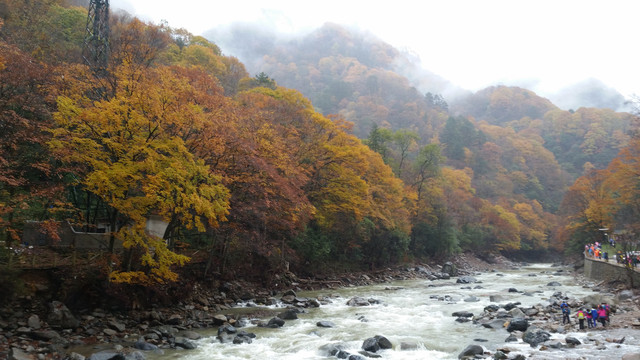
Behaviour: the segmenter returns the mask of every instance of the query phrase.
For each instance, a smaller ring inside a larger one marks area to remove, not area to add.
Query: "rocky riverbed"
[[[315,279],[301,279],[290,273],[281,277],[281,288],[290,289],[282,293],[239,282],[230,282],[213,291],[197,287],[183,302],[168,307],[123,311],[95,309],[85,313],[72,313],[63,303],[55,301],[48,303],[46,309],[35,305],[36,299],[25,297],[0,309],[0,358],[22,360],[33,359],[71,359],[80,360],[91,355],[92,360],[113,359],[144,359],[149,354],[157,354],[170,349],[192,350],[203,329],[218,329],[218,338],[220,342],[250,343],[255,335],[241,330],[248,320],[260,321],[259,326],[276,327],[296,316],[296,311],[321,306],[327,299],[321,296],[312,299],[296,297],[296,291],[351,287],[402,280],[421,279],[448,279],[473,286],[473,274],[520,266],[503,258],[497,258],[490,264],[470,256],[457,257],[454,262],[441,265],[418,264],[379,271]],[[463,313],[453,314],[457,322],[472,322],[474,326],[493,327],[506,327],[514,339],[523,339],[543,357],[548,348],[580,346],[587,340],[595,347],[624,342],[624,331],[639,326],[638,299],[633,292],[615,284],[596,284],[581,277],[579,273],[574,275],[577,282],[593,288],[593,296],[589,298],[571,298],[559,290],[546,305],[523,306],[494,299],[496,304],[477,314]],[[615,314],[610,326],[586,331],[582,340],[558,336],[578,329],[574,318],[571,326],[559,326],[561,316],[558,304],[566,300],[573,309],[606,301],[614,305]],[[518,358],[519,352],[505,338],[505,346],[495,351],[489,352],[481,346],[470,344],[468,356],[503,358]],[[282,304],[291,309],[274,311],[254,308],[250,304],[277,304]],[[354,298],[352,306],[358,306],[359,301],[367,302],[371,300]],[[332,326],[329,322],[317,326]]]

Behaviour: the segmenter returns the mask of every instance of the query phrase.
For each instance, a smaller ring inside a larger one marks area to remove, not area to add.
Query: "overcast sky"
[[[237,22],[259,22],[273,30],[286,33],[308,32],[327,22],[342,24],[368,31],[397,48],[418,54],[425,68],[464,88],[474,91],[495,84],[524,86],[543,95],[584,79],[595,78],[616,89],[626,97],[640,93],[640,46],[636,43],[640,32],[640,1],[630,0],[551,0],[452,0],[422,1],[394,0],[390,1],[332,0],[319,1],[251,0],[111,0],[112,9],[121,8],[143,19],[158,23],[164,19],[174,28],[185,28],[195,34],[201,34],[207,30]]]

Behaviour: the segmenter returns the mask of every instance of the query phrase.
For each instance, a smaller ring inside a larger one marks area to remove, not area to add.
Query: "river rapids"
[[[454,280],[414,280],[340,289],[297,293],[298,297],[314,298],[319,297],[329,299],[318,308],[307,309],[294,320],[287,320],[283,327],[274,329],[249,325],[240,329],[257,335],[251,344],[220,343],[216,338],[217,329],[201,331],[202,338],[196,341],[198,348],[193,350],[164,350],[163,354],[148,354],[147,359],[160,360],[170,359],[191,360],[224,359],[228,360],[307,359],[336,359],[321,348],[326,345],[340,343],[348,354],[361,355],[363,340],[380,334],[392,342],[393,347],[375,352],[380,359],[400,360],[423,359],[455,359],[468,345],[475,344],[482,346],[486,352],[493,355],[499,349],[507,349],[509,359],[521,353],[528,359],[620,359],[624,354],[640,353],[640,332],[627,323],[617,329],[579,331],[575,318],[576,309],[572,309],[572,325],[565,327],[565,333],[551,332],[551,339],[535,348],[518,338],[518,342],[504,342],[509,335],[505,328],[491,329],[469,322],[457,322],[452,313],[459,311],[468,311],[479,317],[486,306],[519,302],[522,310],[539,304],[546,306],[553,294],[559,292],[571,299],[581,299],[594,293],[591,286],[580,285],[570,273],[546,264],[533,264],[516,269],[478,274],[472,276],[479,281],[471,284],[458,284]],[[379,300],[378,304],[361,307],[347,306],[347,301],[355,296]],[[566,345],[565,340],[569,335],[578,339],[583,344],[572,347]],[[551,317],[545,321],[553,323],[554,328],[562,326],[559,312],[557,318]],[[255,312],[255,304],[248,303],[234,311],[248,310]],[[330,328],[317,327],[318,321],[328,321],[335,325]],[[263,310],[283,311],[284,305]],[[490,302],[491,295],[501,297],[499,302]],[[624,342],[620,344],[606,340],[623,338]],[[614,314],[611,321],[613,325],[617,320]],[[561,285],[550,286],[553,281]]]

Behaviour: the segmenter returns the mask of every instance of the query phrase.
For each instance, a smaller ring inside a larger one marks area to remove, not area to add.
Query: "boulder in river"
[[[466,317],[464,318],[473,317],[474,315],[474,314],[470,312],[466,311],[458,311],[453,313],[452,312],[452,316],[457,317]]]
[[[456,281],[456,283],[464,284],[475,283],[477,282],[477,279],[473,277],[469,276],[460,276]]]
[[[510,321],[508,326],[507,329],[508,332],[519,331],[525,331],[528,329],[529,325],[528,321],[526,319],[522,318],[515,318]]]
[[[362,347],[363,350],[374,353],[381,349],[391,349],[392,345],[390,341],[384,336],[377,335],[373,337],[364,340]]]
[[[327,328],[331,328],[335,327],[335,324],[333,322],[329,321],[319,321],[315,324],[319,327]]]
[[[537,347],[537,345],[546,341],[551,337],[550,333],[541,329],[536,328],[532,328],[527,330],[523,335],[523,341],[530,344],[531,347]]]
[[[458,359],[472,359],[476,357],[476,355],[482,355],[484,352],[483,346],[473,344],[468,346],[458,355]]]

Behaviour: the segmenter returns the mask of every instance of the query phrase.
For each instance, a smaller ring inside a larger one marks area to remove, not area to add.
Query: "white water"
[[[552,341],[564,343],[565,336],[573,336],[585,343],[573,349],[553,349],[537,352],[525,343],[504,343],[509,334],[505,329],[488,329],[470,322],[459,324],[451,314],[456,311],[469,311],[477,315],[482,314],[484,307],[491,304],[489,295],[501,295],[505,300],[498,303],[521,302],[521,308],[547,303],[547,299],[556,291],[560,291],[572,298],[581,298],[594,293],[591,289],[578,286],[572,277],[564,275],[551,275],[554,270],[548,265],[534,265],[517,270],[483,274],[474,276],[481,284],[455,284],[455,279],[434,281],[424,280],[399,282],[363,287],[356,287],[333,291],[298,293],[298,297],[314,297],[318,295],[332,295],[332,303],[299,315],[299,320],[288,320],[283,328],[271,329],[249,326],[241,329],[258,335],[252,344],[221,344],[216,339],[216,330],[212,329],[204,332],[196,350],[165,351],[164,355],[148,355],[152,359],[170,359],[193,360],[227,359],[231,360],[250,359],[260,360],[273,359],[332,359],[318,350],[322,345],[339,342],[347,345],[346,351],[352,354],[358,354],[365,339],[377,335],[385,336],[393,343],[393,349],[378,351],[383,359],[457,359],[458,354],[468,345],[475,344],[483,346],[492,353],[498,348],[509,348],[513,353],[521,353],[532,359],[618,359],[625,353],[640,353],[640,330],[622,329],[606,333],[601,331],[589,332],[577,332],[577,324],[565,334],[552,334]],[[366,307],[350,307],[345,304],[353,296],[378,299],[382,304]],[[433,295],[441,296],[449,295],[458,300],[454,304],[429,298]],[[315,323],[322,320],[332,321],[336,326],[332,328],[318,328]],[[617,338],[627,336],[623,345],[605,342],[604,337]],[[401,350],[401,343],[417,344],[417,348],[410,350]],[[515,288],[521,292],[531,292],[534,296],[526,296],[521,293],[509,293],[508,288]],[[479,302],[466,302],[462,300],[472,295],[480,298]],[[559,281],[563,285],[556,288],[547,286],[550,281]],[[595,342],[587,339],[596,339],[603,349],[598,350]],[[486,339],[485,343],[473,339]],[[483,289],[472,289],[479,285]],[[401,289],[390,290],[393,286]],[[617,321],[614,315],[611,322]]]

